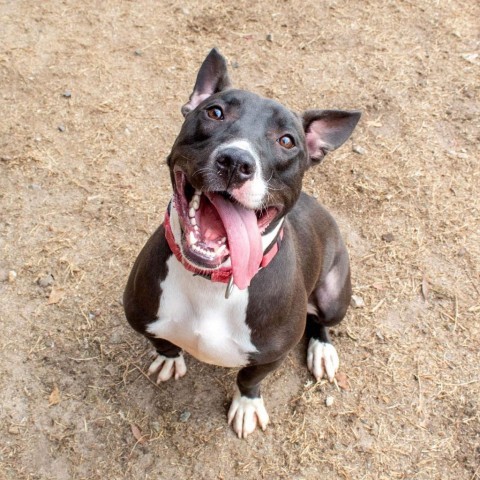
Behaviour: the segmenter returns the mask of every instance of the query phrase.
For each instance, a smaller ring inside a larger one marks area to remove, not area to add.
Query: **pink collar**
[[[169,211],[170,209],[170,204],[166,210],[164,222],[165,233],[165,237],[171,250],[179,262],[189,271],[197,275],[200,275],[214,282],[231,283],[232,271],[231,267],[221,267],[215,270],[202,270],[190,264],[182,254],[180,246],[176,242],[171,228]],[[278,251],[283,238],[284,230],[282,226],[274,242],[265,251],[261,262],[259,266],[259,270],[266,267],[272,260]]]

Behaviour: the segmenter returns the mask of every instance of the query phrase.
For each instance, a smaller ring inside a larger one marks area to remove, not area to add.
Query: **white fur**
[[[147,331],[156,337],[165,339],[180,347],[203,362],[228,367],[239,367],[247,365],[250,354],[258,352],[251,340],[251,331],[246,322],[246,311],[248,303],[248,289],[242,290],[234,289],[228,300],[224,298],[226,284],[213,282],[200,276],[195,276],[183,267],[173,254],[167,262],[168,274],[161,284],[162,292],[157,320],[148,326]]]
[[[225,148],[235,148],[245,150],[254,158],[256,166],[253,179],[247,181],[239,188],[234,189],[230,192],[233,197],[247,208],[252,209],[257,209],[262,206],[267,192],[267,184],[263,177],[260,158],[252,144],[247,140],[242,139],[219,145],[212,153],[210,158],[215,159],[218,154]]]
[[[242,396],[237,386],[236,390],[229,409],[228,416],[228,424],[231,425],[239,438],[245,438],[254,431],[258,423],[264,431],[269,421],[269,417],[264,405],[263,398],[254,398],[254,399]]]
[[[320,305],[329,305],[331,302],[336,300],[343,287],[345,284],[347,270],[346,269],[342,276],[338,267],[333,267],[328,273],[325,278],[321,285],[321,287],[317,289],[316,293],[317,299]]]
[[[270,232],[268,234],[262,235],[261,239],[262,241],[262,249],[264,252],[267,248],[273,241],[278,235],[280,230],[282,227],[284,222],[284,218],[282,218],[279,222],[277,226]]]
[[[311,338],[309,344],[307,352],[307,364],[309,371],[313,374],[317,381],[319,381],[323,378],[324,374],[332,383],[339,366],[339,358],[336,349],[332,344],[319,341],[318,339]]]
[[[157,384],[168,380],[173,377],[176,380],[184,376],[187,370],[184,359],[182,354],[176,357],[170,358],[156,353],[155,358],[149,368],[148,372],[149,376],[158,373],[157,380]]]

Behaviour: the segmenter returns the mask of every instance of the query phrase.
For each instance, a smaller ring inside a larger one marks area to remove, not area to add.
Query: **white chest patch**
[[[248,303],[248,290],[241,291],[235,288],[227,301],[224,297],[226,287],[225,283],[216,283],[199,276],[195,276],[184,268],[173,254],[167,262],[168,270],[167,278],[160,284],[162,291],[157,320],[148,326],[147,331],[156,337],[165,339],[180,347],[203,362],[228,367],[246,366],[250,354],[257,351],[251,340],[251,332],[246,322],[246,311]]]

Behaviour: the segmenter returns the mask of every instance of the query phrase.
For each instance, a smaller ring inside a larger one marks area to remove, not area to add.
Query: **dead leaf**
[[[57,288],[53,287],[50,293],[47,304],[50,305],[59,303],[63,298],[65,294],[65,290],[61,288]]]
[[[337,372],[335,378],[337,382],[338,387],[339,387],[344,390],[348,390],[349,389],[349,385],[348,381],[347,376],[345,373],[341,372]]]
[[[54,383],[54,387],[49,397],[49,406],[52,406],[57,404],[60,403],[61,398],[60,397],[60,392],[57,385],[55,384]]]
[[[131,425],[131,429],[132,433],[137,441],[137,442],[141,444],[145,444],[147,440],[146,436],[142,434],[142,432],[140,428],[135,424],[132,423]]]

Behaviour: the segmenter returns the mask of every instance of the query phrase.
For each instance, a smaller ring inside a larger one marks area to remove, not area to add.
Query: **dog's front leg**
[[[267,374],[275,370],[282,362],[283,358],[271,363],[260,365],[254,365],[245,367],[240,370],[237,377],[237,383],[234,395],[228,413],[228,424],[232,426],[239,438],[245,438],[256,429],[257,423],[264,431],[269,421],[269,417],[264,405],[263,399],[260,393],[260,384]]]
[[[176,380],[185,375],[187,370],[182,351],[179,347],[166,340],[157,338],[149,338],[155,348],[156,352],[153,361],[148,370],[148,375],[156,375],[156,383],[167,381],[173,377]]]

